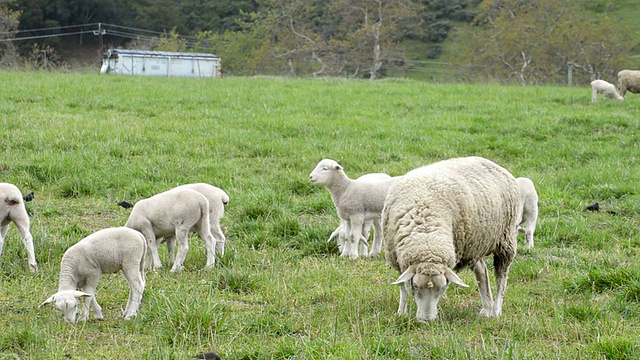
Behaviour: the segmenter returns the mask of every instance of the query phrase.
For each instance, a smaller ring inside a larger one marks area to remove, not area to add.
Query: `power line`
[[[34,36],[15,38],[4,39],[0,39],[0,42],[18,41],[25,40],[41,39],[48,38],[66,36],[72,35],[76,35],[88,33],[92,33],[94,31],[80,31],[78,32],[64,33],[45,35]]]

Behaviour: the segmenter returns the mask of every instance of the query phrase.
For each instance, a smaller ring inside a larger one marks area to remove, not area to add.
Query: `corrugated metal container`
[[[102,61],[101,74],[133,75],[150,76],[181,77],[206,78],[216,78],[221,76],[220,64],[220,58],[214,54],[150,51],[115,49],[110,49],[106,54]]]

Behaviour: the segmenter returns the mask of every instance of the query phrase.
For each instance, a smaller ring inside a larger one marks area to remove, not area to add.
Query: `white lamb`
[[[88,319],[91,305],[96,319],[103,319],[102,310],[96,300],[95,291],[101,275],[122,271],[129,284],[130,289],[128,302],[124,314],[125,320],[129,320],[136,316],[141,301],[145,286],[144,269],[147,246],[146,240],[140,232],[126,227],[105,228],[88,236],[69,248],[62,257],[59,282],[58,292],[47,299],[40,306],[50,303],[55,303],[56,308],[68,323],[75,323],[79,300],[84,298],[84,309],[79,321],[84,321]]]
[[[30,232],[30,222],[22,194],[19,189],[15,185],[8,183],[0,183],[0,256],[2,255],[4,243],[11,221],[15,224],[22,236],[28,255],[28,263],[32,272],[37,272],[37,264],[34,251],[33,238]]]
[[[341,225],[333,231],[328,240],[329,243],[335,238],[342,253],[343,252],[345,240],[349,237],[346,230],[347,226],[345,221],[341,221]],[[364,222],[362,235],[365,240],[359,242],[359,253],[362,257],[367,255],[368,241],[371,229],[373,226],[373,220],[367,220]],[[360,176],[355,180],[361,180],[380,181],[390,179],[390,175],[383,173],[372,173]]]
[[[538,214],[538,196],[534,184],[529,178],[520,177],[515,179],[518,183],[520,194],[519,212],[522,216],[518,224],[518,232],[525,235],[525,248],[534,248],[534,235]]]
[[[324,185],[330,192],[335,205],[347,238],[343,245],[341,256],[348,256],[354,258],[367,255],[367,240],[363,234],[368,234],[367,222],[372,222],[374,229],[374,240],[371,252],[368,255],[374,257],[380,253],[382,245],[382,229],[380,223],[380,216],[388,188],[397,178],[393,177],[383,179],[373,178],[351,180],[344,172],[342,166],[332,159],[323,159],[310,174],[310,180],[313,184]]]
[[[221,228],[220,221],[224,216],[224,209],[228,204],[230,199],[228,194],[224,190],[206,183],[194,183],[192,184],[187,184],[176,187],[175,189],[188,188],[195,190],[205,196],[209,202],[209,209],[210,229],[211,233],[215,239],[215,250],[220,256],[224,255],[226,238]],[[175,257],[174,251],[175,247],[175,236],[169,236],[165,238],[168,248],[168,255],[170,263],[174,263]]]
[[[636,70],[622,70],[617,74],[618,78],[618,84],[619,92],[622,97],[626,97],[626,92],[628,91],[632,93],[640,93],[640,71]]]
[[[624,99],[617,91],[614,85],[604,80],[595,80],[590,83],[592,90],[592,102],[597,102],[597,95],[598,93],[602,94],[605,98],[615,99],[620,101]]]
[[[401,285],[398,313],[405,314],[407,310],[407,293],[412,290],[417,308],[417,321],[433,321],[437,316],[437,303],[450,283],[468,287],[453,271],[468,267],[473,268],[482,301],[481,317],[498,317],[501,313],[510,265],[516,253],[519,194],[518,186],[513,176],[505,169],[486,159],[478,157],[467,157],[442,161],[411,171],[389,189],[382,215],[387,262],[401,274],[393,284]],[[492,299],[487,268],[483,258],[493,254],[497,286],[496,299]]]
[[[174,236],[178,243],[178,252],[170,272],[181,271],[189,247],[188,242],[188,234],[193,228],[204,242],[207,254],[206,268],[215,265],[214,238],[210,232],[209,203],[205,196],[195,190],[187,188],[169,190],[139,201],[134,205],[128,220],[125,226],[141,231],[147,240],[150,254],[153,259],[153,268],[157,269],[162,267],[157,248],[157,238]],[[150,268],[152,263],[147,261]]]

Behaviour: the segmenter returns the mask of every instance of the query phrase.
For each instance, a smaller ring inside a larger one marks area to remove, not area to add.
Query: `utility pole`
[[[93,33],[99,37],[99,49],[98,51],[101,57],[102,57],[104,49],[103,48],[103,36],[106,32],[107,31],[101,28],[101,23],[98,23],[98,30],[94,30]]]

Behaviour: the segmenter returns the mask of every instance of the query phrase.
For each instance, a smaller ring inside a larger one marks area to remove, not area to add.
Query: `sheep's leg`
[[[12,219],[22,236],[22,240],[28,254],[28,261],[30,268],[32,272],[37,272],[37,265],[35,257],[34,247],[33,242],[33,238],[30,232],[28,215],[24,212],[20,211],[20,212],[11,212]]]
[[[213,236],[215,240],[215,252],[222,256],[224,255],[225,248],[226,238],[221,228],[219,223],[211,223],[210,226],[211,233]]]
[[[509,267],[515,255],[514,253],[509,253],[501,256],[494,254],[494,269],[496,280],[497,288],[495,301],[493,309],[493,316],[497,317],[501,315],[502,306],[507,285],[507,281],[509,272]]]
[[[347,256],[348,256],[354,259],[358,257],[358,250],[359,244],[362,239],[362,232],[364,220],[364,215],[358,216],[352,216],[350,220],[350,230],[349,237],[347,243],[349,244]]]
[[[405,315],[407,312],[407,306],[408,292],[407,287],[411,285],[405,283],[400,286],[400,294],[399,305],[397,313],[400,315]]]
[[[142,232],[146,239],[147,240],[148,250],[151,256],[147,257],[147,268],[151,270],[151,261],[153,261],[153,270],[157,269],[162,268],[162,264],[158,252],[158,247],[156,238],[155,234],[150,227]]]
[[[592,94],[592,102],[597,102],[597,96],[598,90],[594,88],[593,87]]]
[[[349,256],[351,244],[349,239],[351,232],[351,225],[349,221],[343,221],[344,232],[341,236],[342,238],[341,257],[345,257]]]
[[[129,320],[136,316],[137,316],[137,311],[140,305],[145,286],[144,274],[140,272],[139,267],[134,266],[132,267],[123,268],[123,273],[125,277],[129,283],[130,290],[128,302],[126,308],[124,312],[124,319]]]
[[[218,243],[211,233],[205,233],[201,234],[202,239],[203,238],[207,255],[207,259],[205,267],[211,267],[215,265],[216,258],[215,251],[218,247]],[[222,242],[222,254],[224,251],[224,242]]]
[[[362,233],[362,237],[361,239],[365,241],[359,241],[359,250],[358,252],[360,257],[364,257],[368,256],[368,241],[371,229],[372,224],[373,220],[366,220],[363,224]]]
[[[485,263],[483,259],[479,259],[476,263],[473,268],[478,286],[482,303],[482,308],[480,312],[480,316],[485,317],[489,317],[494,316],[493,312],[494,304],[490,287],[488,271]]]
[[[89,278],[86,283],[83,287],[83,291],[92,295],[89,297],[84,297],[84,310],[81,316],[78,321],[84,321],[88,320],[90,313],[90,305],[94,312],[94,318],[99,320],[103,319],[103,315],[102,310],[98,303],[96,299],[95,290],[97,287],[99,276],[97,277]]]
[[[374,239],[371,252],[370,252],[369,256],[371,257],[375,257],[379,255],[381,251],[382,247],[383,239],[383,235],[381,223],[379,219],[375,219],[373,222],[374,230]]]
[[[175,263],[175,249],[176,243],[175,236],[171,235],[164,238],[167,246],[169,264],[171,264]]]
[[[533,211],[532,217],[531,215],[526,222],[525,227],[525,248],[533,248],[534,246],[534,235],[537,219],[537,211]]]
[[[172,268],[171,268],[170,272],[177,272],[182,271],[183,267],[183,263],[186,257],[187,252],[189,248],[188,241],[188,237],[189,229],[182,227],[177,227],[175,231],[175,237],[178,243],[178,250],[176,258]]]
[[[2,255],[3,251],[4,241],[8,232],[8,225],[9,227],[8,223],[7,225],[1,227],[0,230],[0,256]]]

